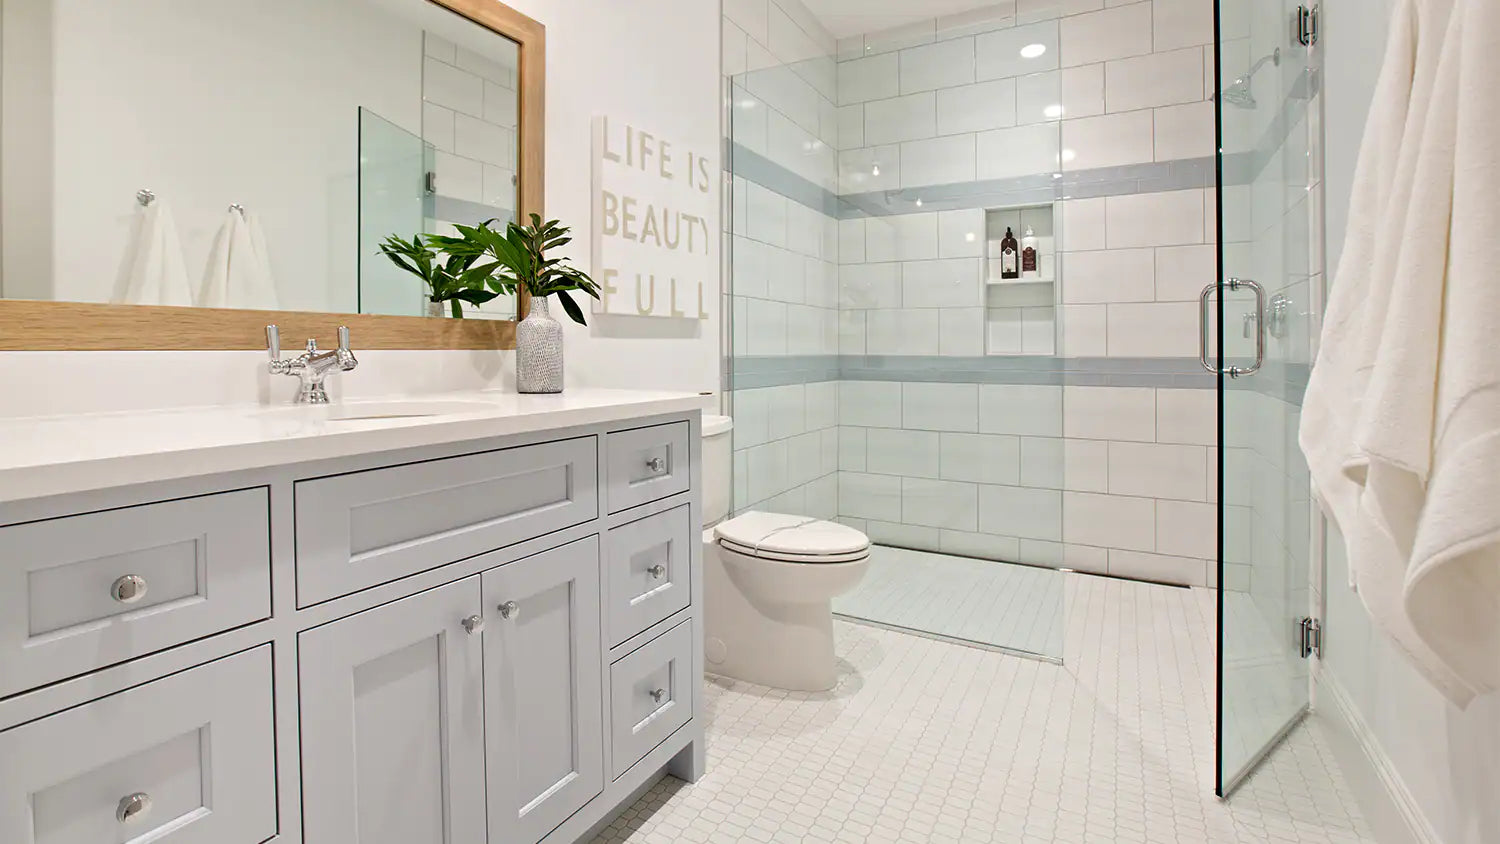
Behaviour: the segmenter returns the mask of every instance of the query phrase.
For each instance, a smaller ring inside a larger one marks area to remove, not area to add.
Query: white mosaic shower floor
[[[1055,570],[874,545],[866,575],[854,590],[834,600],[834,612],[852,618],[1050,657],[1063,656],[1064,573]]]
[[[1373,841],[1316,725],[1302,726],[1227,804],[1213,798],[1214,593],[1067,574],[1064,666],[847,622],[836,623],[843,677],[834,691],[815,695],[790,693],[719,679],[707,681],[708,774],[695,786],[665,778],[609,827],[596,844],[678,842],[1005,842],[1009,844],[1304,842],[1313,844]]]

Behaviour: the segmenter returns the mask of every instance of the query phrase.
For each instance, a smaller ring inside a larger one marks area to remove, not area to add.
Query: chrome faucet
[[[355,369],[359,363],[350,349],[350,336],[348,326],[341,326],[338,330],[339,347],[333,351],[319,352],[315,339],[308,339],[305,353],[289,359],[282,359],[278,325],[268,325],[266,329],[268,348],[270,359],[267,370],[272,374],[290,375],[300,378],[301,386],[295,399],[295,403],[320,404],[329,404],[329,398],[324,382],[328,374],[335,369],[346,372]]]

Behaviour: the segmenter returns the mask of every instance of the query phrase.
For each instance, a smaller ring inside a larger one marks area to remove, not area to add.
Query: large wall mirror
[[[541,209],[543,27],[495,0],[129,0],[4,0],[0,16],[0,348],[247,348],[262,343],[267,320],[327,337],[341,321],[354,327],[357,344],[369,348],[506,347],[520,303],[503,296],[478,306],[432,302],[421,279],[398,268],[379,249],[386,236],[453,232],[454,224],[505,223]]]

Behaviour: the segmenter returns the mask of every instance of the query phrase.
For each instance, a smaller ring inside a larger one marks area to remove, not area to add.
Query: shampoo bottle
[[[1038,276],[1038,259],[1037,246],[1038,240],[1031,226],[1027,226],[1021,242],[1021,269],[1023,277],[1034,278]]]
[[[1020,278],[1018,245],[1011,228],[1007,227],[1005,235],[1001,242],[1001,278],[1005,280],[1016,279]]]

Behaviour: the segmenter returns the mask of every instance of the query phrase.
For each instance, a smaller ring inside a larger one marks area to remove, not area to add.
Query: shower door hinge
[[[1316,5],[1311,6],[1303,5],[1298,7],[1295,17],[1294,30],[1295,38],[1299,44],[1310,47],[1318,43],[1320,32],[1320,7]]]
[[[1321,623],[1315,618],[1308,617],[1300,620],[1299,625],[1301,657],[1306,658],[1314,656],[1321,658],[1322,636]]]
[[[435,171],[427,171],[424,175],[424,190],[426,194],[433,195],[437,193],[437,179]]]

